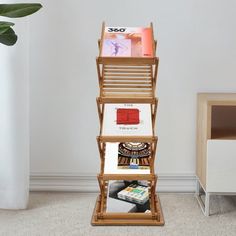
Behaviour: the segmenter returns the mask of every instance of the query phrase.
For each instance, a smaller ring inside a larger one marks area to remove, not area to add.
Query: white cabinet
[[[207,140],[207,168],[206,191],[209,192],[215,192],[215,193],[219,192],[223,193],[236,192],[236,140]]]
[[[236,194],[236,94],[214,93],[202,93],[198,95],[197,144],[197,166],[196,170],[197,176],[197,191],[196,195],[204,214],[208,216],[210,212],[209,206],[210,196],[214,194],[223,195]],[[205,196],[205,201],[202,200],[203,192]]]

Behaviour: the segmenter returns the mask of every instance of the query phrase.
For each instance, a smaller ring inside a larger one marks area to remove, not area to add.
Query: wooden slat
[[[126,57],[128,58],[120,57],[98,57],[99,63],[103,64],[116,65],[124,65],[141,66],[141,65],[145,66],[149,64],[150,65],[155,64],[155,63],[158,58],[154,57],[153,58],[145,57]]]
[[[110,98],[98,97],[97,100],[97,102],[101,104],[104,103],[108,103],[106,104],[113,103],[127,103],[127,98]],[[156,106],[157,104],[157,100],[159,99],[151,98],[142,98],[136,97],[138,98],[129,98],[128,102],[131,103],[141,103],[139,104],[145,103],[145,104],[147,103],[152,104]]]
[[[152,86],[138,85],[103,85],[103,88],[129,88],[127,89],[132,88],[150,88],[148,89],[152,88]]]
[[[153,142],[157,140],[157,136],[99,136],[101,142]]]
[[[111,84],[115,84],[119,85],[118,84],[122,85],[127,84],[127,85],[140,84],[145,84],[150,85],[152,84],[151,81],[146,80],[144,81],[139,82],[141,81],[114,81],[112,80],[108,81],[110,80],[106,80],[102,83],[105,85]]]
[[[137,94],[139,93],[131,94],[117,94],[111,93],[113,94],[105,93],[104,92],[104,97],[109,98],[153,98],[152,93],[148,94]]]
[[[134,180],[135,177],[135,180],[154,180],[155,176],[152,174],[121,174],[123,175],[119,174],[105,174],[101,176],[100,177],[104,180]]]
[[[121,219],[119,218],[128,219],[151,219],[152,217],[151,213],[115,213],[109,212],[111,213],[104,213],[104,214],[103,218],[106,219]]]
[[[132,76],[139,77],[151,77],[151,73],[134,73],[130,74],[132,73],[128,74],[116,73],[105,72],[104,75],[105,77],[112,76],[112,77],[119,76],[134,77]]]
[[[106,77],[108,76],[104,77],[104,81],[109,80],[138,80],[142,81],[142,80],[146,81],[151,80],[151,77],[145,77],[141,78],[129,77],[126,78],[122,77]]]
[[[127,75],[131,74],[135,74],[136,73],[140,75],[144,75],[148,74],[149,75],[151,74],[151,70],[143,71],[145,72],[134,70],[120,70],[116,69],[118,70],[104,70],[106,76],[108,74],[113,74],[111,75],[121,73],[122,75],[127,74]]]
[[[152,33],[152,42],[153,56],[156,56],[156,43],[154,39],[153,23],[151,22],[150,26]]]
[[[108,69],[104,69],[105,72],[115,72],[130,73],[138,72],[143,73],[148,73],[150,72],[150,68],[144,69],[132,68],[128,68],[124,69],[124,68],[122,69],[119,67],[111,69],[110,68]]]
[[[146,90],[142,89],[134,89],[136,90],[132,89],[106,89],[102,91],[107,92],[139,92],[144,93],[149,92],[149,94],[151,90],[149,89]]]
[[[138,66],[131,66],[133,65],[128,66],[116,65],[118,66],[110,65],[104,65],[104,69],[114,70],[118,69],[125,70],[150,70],[151,66],[150,65]]]
[[[105,26],[105,22],[102,23],[101,39],[101,43],[99,43],[99,58],[101,56],[102,52],[103,45],[104,39]]]

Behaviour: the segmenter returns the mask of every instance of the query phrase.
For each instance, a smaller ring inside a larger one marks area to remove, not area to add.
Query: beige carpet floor
[[[68,236],[72,235],[83,236],[127,236],[138,236],[179,235],[186,235],[213,236],[217,235],[236,236],[236,197],[232,197],[213,196],[211,204],[211,217],[204,217],[193,194],[160,194],[160,197],[166,223],[165,226],[159,227],[127,226],[91,226],[90,223],[92,213],[97,195],[92,193],[38,193],[34,192],[30,194],[29,210],[15,211],[0,210],[0,235],[29,236],[47,236],[53,235]]]

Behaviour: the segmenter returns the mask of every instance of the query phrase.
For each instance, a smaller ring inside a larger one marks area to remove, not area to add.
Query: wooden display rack
[[[97,199],[91,222],[92,225],[164,225],[164,220],[159,198],[156,193],[157,175],[155,175],[154,166],[155,156],[157,148],[157,143],[158,139],[154,132],[158,100],[155,95],[159,59],[155,55],[151,57],[103,57],[101,54],[105,29],[105,25],[103,22],[101,40],[98,41],[99,49],[100,53],[97,59],[97,68],[100,90],[100,94],[97,100],[97,105],[100,124],[100,133],[97,140],[101,164],[98,179],[100,189],[100,193]],[[108,180],[144,180],[148,182],[149,191],[150,213],[132,213],[106,212],[107,202]],[[107,171],[106,164],[106,148],[108,144],[120,142],[140,142],[149,143],[150,147],[150,156],[149,160],[150,166],[150,171],[146,172],[138,171],[119,173]],[[123,104],[133,104],[142,108],[145,115],[142,119],[147,119],[147,127],[144,127],[144,131],[140,133],[130,133],[126,135],[118,132],[114,132],[108,128],[111,125],[109,120],[111,120],[109,115],[114,107]],[[153,38],[153,49],[154,55],[156,49],[156,42]],[[151,23],[150,27],[153,35],[153,27]]]

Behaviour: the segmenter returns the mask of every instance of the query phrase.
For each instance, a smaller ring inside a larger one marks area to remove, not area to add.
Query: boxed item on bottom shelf
[[[137,184],[132,184],[127,187],[119,192],[118,191],[117,197],[121,199],[131,201],[129,202],[134,202],[139,204],[143,204],[148,201],[149,198],[148,187],[139,185]]]
[[[110,180],[108,183],[107,193],[107,197],[106,212],[124,212],[129,213],[133,212],[142,213],[146,212],[146,210],[150,210],[150,205],[149,198],[144,204],[144,201],[135,201],[129,197],[129,201],[128,199],[123,199],[118,197],[118,193],[125,189],[131,185],[141,185],[142,187],[146,187],[148,186],[148,182],[144,180],[142,181],[133,180],[129,181],[125,180]]]

